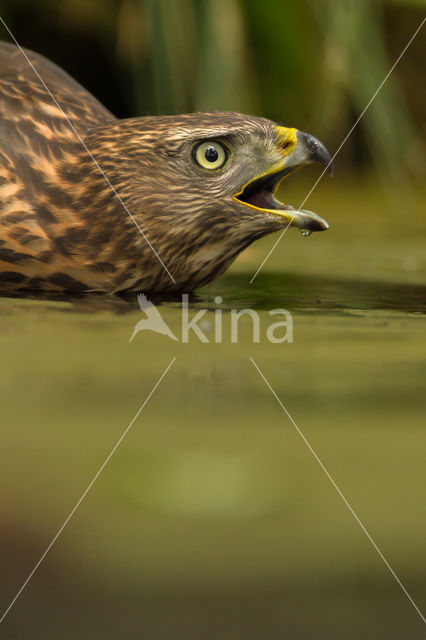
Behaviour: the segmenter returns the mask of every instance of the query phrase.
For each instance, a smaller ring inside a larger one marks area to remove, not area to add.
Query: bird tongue
[[[316,213],[308,210],[295,210],[293,206],[279,202],[269,190],[261,190],[251,194],[247,200],[253,205],[259,208],[273,210],[285,210],[294,212],[294,217],[292,221],[292,225],[304,230],[313,231],[321,231],[329,228],[329,224]]]
[[[266,209],[278,209],[282,207],[278,206],[281,204],[273,198],[271,192],[266,190],[262,190],[252,194],[247,200],[251,204],[259,208]]]

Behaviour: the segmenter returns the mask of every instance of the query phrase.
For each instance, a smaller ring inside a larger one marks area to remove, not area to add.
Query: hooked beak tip
[[[323,165],[330,176],[332,177],[334,173],[334,169],[331,155],[324,145],[316,138],[312,135],[298,130],[297,134],[298,142],[304,146],[307,156],[308,162],[318,162]]]

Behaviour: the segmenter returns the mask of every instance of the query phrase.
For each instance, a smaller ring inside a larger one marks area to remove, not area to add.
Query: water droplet
[[[303,237],[307,237],[312,234],[311,230],[307,229],[301,229],[301,234]]]

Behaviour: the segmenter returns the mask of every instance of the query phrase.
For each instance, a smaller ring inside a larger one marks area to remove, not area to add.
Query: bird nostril
[[[291,142],[289,141],[285,142],[282,146],[282,149],[285,150],[291,146]]]

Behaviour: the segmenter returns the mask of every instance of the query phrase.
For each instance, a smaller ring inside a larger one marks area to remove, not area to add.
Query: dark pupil
[[[218,152],[213,146],[209,146],[205,151],[205,157],[208,162],[215,162],[218,158]]]

